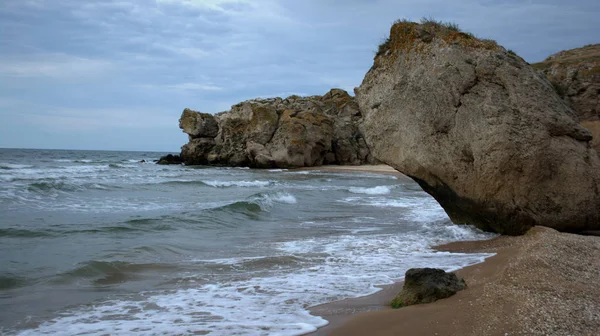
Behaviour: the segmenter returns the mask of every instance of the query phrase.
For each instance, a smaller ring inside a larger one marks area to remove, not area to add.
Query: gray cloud
[[[43,146],[67,148],[84,142],[89,148],[151,149],[176,151],[187,139],[177,128],[179,113],[185,106],[208,112],[219,112],[242,100],[260,96],[300,94],[322,94],[333,86],[349,90],[358,85],[371,64],[374,51],[394,20],[402,17],[414,20],[427,16],[454,22],[479,36],[495,39],[533,63],[557,51],[598,42],[596,19],[600,13],[600,2],[588,0],[570,2],[550,0],[510,1],[472,0],[450,1],[438,0],[409,1],[403,0],[307,0],[303,1],[265,0],[4,0],[0,5],[0,102],[0,146]],[[52,111],[64,111],[58,115],[45,111],[43,106],[50,106]],[[152,111],[146,124],[143,111]],[[160,133],[163,140],[157,143],[154,132]],[[77,140],[69,138],[69,134],[79,134]],[[140,120],[135,126],[127,121]],[[52,119],[66,121],[51,123]]]

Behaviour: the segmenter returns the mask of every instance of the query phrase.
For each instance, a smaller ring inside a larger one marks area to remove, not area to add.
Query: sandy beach
[[[380,287],[381,291],[373,295],[330,303],[312,308],[311,312],[328,320],[330,324],[310,334],[314,336],[335,335],[474,335],[600,335],[600,289],[597,285],[600,281],[600,237],[569,234],[542,227],[536,227],[525,235],[516,237],[502,236],[487,241],[457,242],[436,247],[440,251],[460,253],[496,253],[484,262],[458,270],[457,274],[466,280],[469,288],[452,297],[429,304],[413,306],[395,310],[388,307],[389,303],[402,288],[402,282]],[[364,165],[360,166],[327,166],[307,168],[328,171],[348,171],[392,174],[402,178],[409,178],[387,165]]]
[[[347,166],[335,165],[326,165],[314,167],[309,167],[299,168],[296,170],[315,170],[335,172],[356,172],[377,173],[382,174],[393,175],[405,178],[410,180],[410,178],[391,167],[391,166],[383,164],[376,164],[372,165]]]
[[[439,246],[437,250],[461,253],[486,252],[497,253],[482,263],[461,269],[456,273],[465,279],[469,287],[452,297],[429,304],[407,307],[396,310],[386,307],[401,288],[402,283],[397,283],[372,296],[333,303],[313,308],[312,312],[329,320],[330,324],[311,335],[596,335],[600,334],[600,289],[597,285],[600,281],[600,238],[562,233],[544,227],[536,227],[524,236],[516,237],[502,236],[488,241],[460,242]]]

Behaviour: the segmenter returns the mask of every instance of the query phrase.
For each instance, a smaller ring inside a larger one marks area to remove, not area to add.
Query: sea
[[[142,152],[0,149],[0,335],[303,335],[327,324],[322,317],[311,315],[309,308],[316,305],[376,293],[380,286],[401,280],[408,269],[416,267],[438,267],[449,271],[480,262],[491,255],[438,252],[431,247],[447,242],[488,239],[493,236],[472,227],[454,225],[437,202],[410,179],[400,176],[361,172],[337,172],[322,170],[257,169],[153,164],[155,160],[166,153]]]

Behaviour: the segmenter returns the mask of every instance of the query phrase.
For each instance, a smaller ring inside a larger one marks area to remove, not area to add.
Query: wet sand
[[[312,308],[313,314],[323,316],[330,324],[309,335],[370,335],[542,335],[600,335],[600,264],[600,238],[561,233],[547,228],[537,227],[522,237],[502,236],[488,241],[460,242],[439,246],[437,250],[464,253],[486,252],[497,253],[484,262],[464,268],[456,272],[461,277],[465,278],[469,288],[452,297],[429,304],[406,307],[394,310],[388,307],[389,303],[400,290],[403,283],[396,283],[371,296],[332,303]]]

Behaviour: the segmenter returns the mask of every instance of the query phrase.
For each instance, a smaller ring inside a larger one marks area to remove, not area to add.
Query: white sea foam
[[[350,192],[359,194],[380,195],[385,195],[390,193],[392,189],[392,186],[378,186],[369,188],[359,187],[351,187],[349,190]]]
[[[215,187],[264,187],[268,186],[274,182],[270,181],[258,181],[260,180],[252,181],[216,181],[212,180],[214,181],[201,181],[207,185]]]
[[[429,247],[434,243],[442,242],[455,237],[454,225],[437,226],[438,239],[434,240],[428,231],[401,236],[395,235],[380,235],[323,237],[277,243],[272,246],[283,255],[293,256],[312,261],[295,268],[278,268],[262,276],[233,279],[226,277],[217,282],[181,290],[147,292],[135,297],[125,296],[64,312],[53,320],[42,324],[37,329],[25,331],[20,335],[30,335],[62,333],[83,333],[91,335],[113,334],[118,335],[173,334],[205,333],[209,335],[298,335],[310,332],[327,323],[323,318],[310,315],[306,307],[341,299],[371,294],[379,290],[375,285],[388,284],[401,279],[407,269],[415,267],[436,267],[451,271],[472,264],[480,262],[493,254],[456,254],[432,251]],[[210,260],[206,262],[230,265],[259,260],[263,257]],[[467,239],[483,239],[491,236],[469,228],[462,228],[463,233]],[[194,279],[193,274],[185,274],[186,278]]]
[[[256,257],[246,257],[230,258],[208,259],[195,259],[190,261],[194,262],[209,263],[213,264],[228,265],[235,265],[240,264],[246,261],[258,260],[263,259],[268,257],[266,256],[258,256]]]
[[[302,171],[296,171],[286,172],[286,174],[297,175],[305,175],[326,176],[330,176],[340,178],[349,178],[354,179],[358,177],[362,178],[375,179],[380,179],[397,180],[397,177],[392,175],[374,173],[366,172],[335,172],[316,170],[306,170]]]
[[[381,197],[349,197],[342,200],[341,202],[346,203],[379,207],[384,208],[402,208],[406,211],[399,212],[398,214],[406,219],[407,219],[419,222],[427,222],[445,220],[449,218],[441,206],[431,197],[423,193],[422,197],[412,196],[401,196],[393,198]]]
[[[264,211],[268,211],[272,208],[274,203],[292,204],[296,204],[297,200],[295,196],[289,193],[283,192],[277,192],[275,193],[266,193],[255,196],[254,195],[250,201],[254,202],[260,206]]]
[[[291,194],[283,192],[279,192],[271,196],[273,202],[283,203],[290,204],[296,204],[297,200],[295,196]]]

